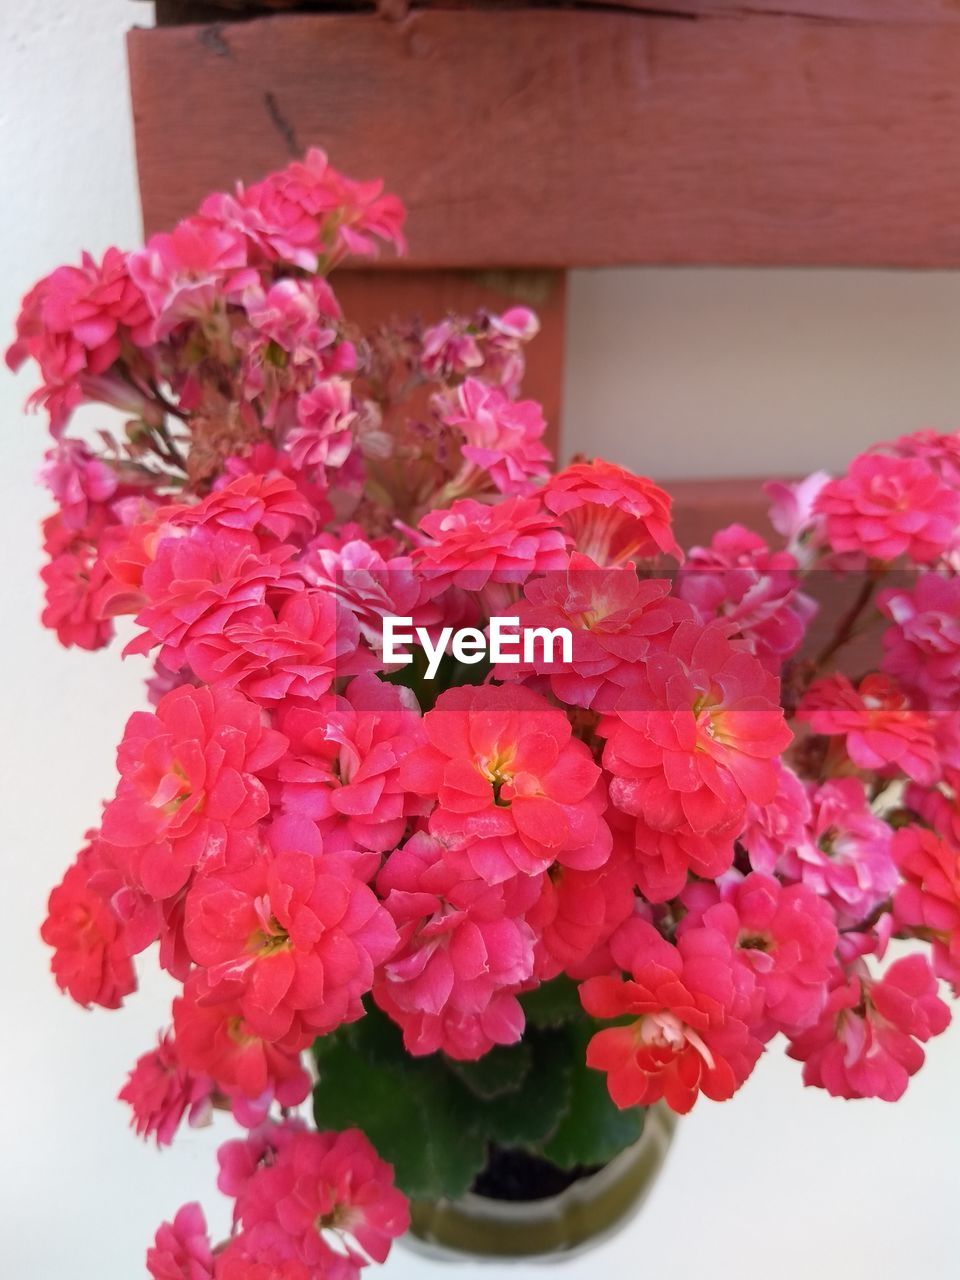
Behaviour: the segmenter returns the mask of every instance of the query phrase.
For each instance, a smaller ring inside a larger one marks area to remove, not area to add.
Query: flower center
[[[495,805],[502,807],[509,807],[509,802],[501,798],[502,789],[504,785],[512,781],[512,767],[515,753],[514,748],[499,748],[494,755],[479,760],[477,766],[480,772],[492,785]]]
[[[636,1025],[637,1040],[646,1047],[667,1049],[678,1055],[689,1045],[699,1054],[708,1068],[713,1070],[714,1062],[712,1054],[699,1035],[672,1012],[666,1010],[658,1013],[646,1015],[639,1019]]]
[[[738,947],[744,949],[755,950],[766,953],[771,950],[771,940],[767,935],[743,933],[738,938]]]

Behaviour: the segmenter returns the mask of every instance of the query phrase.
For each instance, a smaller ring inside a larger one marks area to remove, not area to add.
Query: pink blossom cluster
[[[124,653],[151,658],[150,709],[132,713],[117,752],[117,789],[51,899],[43,930],[59,985],[81,1004],[115,1008],[136,989],[135,958],[150,948],[180,986],[167,1027],[122,1088],[138,1132],[168,1143],[179,1127],[227,1110],[247,1134],[222,1148],[220,1186],[236,1203],[230,1240],[211,1244],[199,1206],[188,1205],[160,1229],[147,1266],[157,1280],[352,1277],[407,1226],[405,1198],[362,1133],[316,1133],[288,1115],[309,1096],[308,1050],[376,1007],[399,1028],[407,1053],[469,1062],[525,1036],[523,996],[561,976],[578,984],[584,1015],[602,1022],[585,1053],[619,1107],[729,1099],[778,1035],[811,1083],[839,1096],[897,1098],[950,1018],[937,981],[960,987],[960,634],[957,591],[960,453],[955,437],[921,434],[857,458],[844,476],[775,487],[772,523],[786,546],[734,525],[684,557],[673,528],[668,493],[609,461],[577,461],[551,475],[540,406],[519,396],[524,344],[537,330],[526,309],[363,335],[344,317],[326,276],[342,257],[401,242],[402,208],[378,186],[344,179],[315,151],[301,164],[219,197],[139,251],[56,271],[26,297],[10,361],[35,360],[56,441],[43,474],[58,506],[46,524],[46,621],[65,645],[105,645],[117,617],[134,629]],[[515,615],[523,634],[566,629],[572,650],[474,671],[446,654],[441,684],[383,660],[383,619],[409,617],[434,637],[496,616]],[[810,655],[813,572],[854,573],[854,606],[827,645]],[[104,432],[97,447],[64,434],[81,402],[121,405],[131,417],[121,442]],[[873,670],[843,671],[846,644],[868,623],[886,625]],[[881,969],[892,936],[926,947]]]

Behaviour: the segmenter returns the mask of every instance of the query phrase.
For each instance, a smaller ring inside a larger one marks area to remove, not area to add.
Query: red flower
[[[104,610],[105,591],[109,586],[109,575],[98,545],[104,537],[104,520],[96,517],[83,530],[71,531],[65,527],[62,515],[58,513],[43,522],[44,550],[51,557],[39,574],[45,587],[45,605],[41,617],[42,625],[56,632],[60,645],[93,651],[102,648],[110,642],[114,632],[113,623]]]
[[[778,790],[778,758],[792,738],[778,700],[778,680],[751,654],[730,643],[723,625],[683,622],[651,653],[637,672],[637,684],[622,695],[616,714],[602,719],[598,732],[607,739],[603,762],[613,776],[609,796],[615,807],[636,818],[637,873],[641,890],[651,901],[664,901],[681,891],[689,870],[711,880],[728,869],[733,859],[733,841],[745,826],[748,802],[764,806],[772,802]]]
[[[112,904],[112,893],[121,887],[121,878],[103,862],[95,837],[79,854],[49,898],[47,916],[41,928],[41,939],[54,950],[51,968],[59,987],[80,1005],[96,1004],[108,1008],[119,1008],[125,996],[136,990],[137,983],[121,921]]]
[[[225,852],[229,836],[246,833],[267,814],[270,805],[260,774],[277,760],[287,745],[283,735],[263,726],[260,708],[236,692],[183,686],[162,697],[155,712],[135,712],[129,719],[118,752],[119,782],[115,798],[105,807],[103,835],[111,844],[140,851],[136,875],[144,890],[155,898],[168,898],[182,888],[194,867]]]
[[[252,534],[260,548],[269,549],[281,544],[303,545],[316,529],[317,512],[292,479],[276,470],[269,470],[264,473],[251,472],[223,481],[199,503],[179,509],[177,524],[185,528],[201,526]]]
[[[614,935],[613,958],[631,975],[626,981],[607,976],[591,977],[579,987],[583,1006],[590,1016],[607,1019],[632,1017],[630,1024],[606,1028],[594,1035],[587,1048],[587,1065],[607,1073],[608,1090],[617,1107],[650,1106],[662,1097],[675,1112],[688,1113],[700,1092],[718,1102],[732,1096],[751,1072],[763,1048],[744,1020],[752,1005],[752,984],[745,984],[726,939],[718,931],[707,928],[692,930],[673,947],[649,923],[635,918]]]
[[[786,659],[792,656],[802,644],[808,623],[817,611],[817,603],[800,592],[796,558],[787,551],[771,551],[762,538],[736,523],[716,533],[709,547],[694,547],[690,552],[684,569],[678,576],[677,595],[694,605],[704,621],[717,616],[730,624],[732,632],[776,674]]]
[[[413,695],[403,687],[388,684],[369,674],[354,679],[341,696],[329,696],[313,707],[284,706],[278,721],[291,746],[277,767],[280,804],[285,819],[315,823],[326,851],[357,848],[383,852],[399,844],[410,818],[425,811],[425,803],[407,792],[401,778],[402,761],[423,742],[423,728]]]
[[[815,1024],[824,1006],[828,985],[833,975],[838,935],[831,906],[804,884],[783,885],[774,877],[754,872],[742,880],[725,881],[719,886],[698,882],[688,886],[682,898],[687,911],[676,931],[679,939],[692,929],[707,927],[723,933],[739,961],[749,967],[762,1000],[763,1026],[753,1028],[765,1041],[779,1030],[792,1032]]]
[[[348,855],[313,855],[287,851],[275,857],[259,857],[244,868],[226,869],[199,877],[187,896],[185,934],[192,958],[205,969],[204,996],[238,1001],[245,1022],[260,1037],[302,1049],[312,1039],[362,1015],[361,997],[373,987],[374,970],[396,949],[397,935],[393,923],[368,886],[356,877]]]
[[[470,591],[481,592],[490,585],[520,585],[534,572],[540,573],[564,568],[567,561],[567,539],[538,498],[511,497],[491,507],[468,498],[457,501],[450,508],[432,511],[421,520],[419,528],[432,540],[417,548],[413,560],[424,576],[425,583],[434,595],[451,585]]]
[[[135,620],[145,631],[128,644],[123,653],[146,653],[159,644],[159,658],[168,669],[175,672],[188,662],[192,645],[200,646],[221,634],[228,625],[255,620],[268,599],[280,603],[285,594],[302,590],[305,580],[288,564],[294,549],[284,546],[262,551],[249,534],[209,529],[201,526],[185,534],[174,529],[159,541],[153,561],[144,569],[142,579],[143,604]]]
[[[935,734],[936,721],[930,713],[912,708],[909,698],[892,678],[878,673],[867,675],[856,688],[844,674],[838,673],[817,681],[808,689],[797,710],[797,718],[810,724],[813,732],[828,736],[843,736],[847,755],[858,768],[888,774],[898,771],[927,786],[939,777],[941,769]]]
[[[335,680],[373,668],[377,663],[370,652],[360,646],[359,626],[353,614],[326,590],[305,589],[281,596],[277,609],[265,604],[242,611],[221,629],[187,641],[183,651],[196,678],[214,686],[238,689],[253,701],[269,707],[285,700],[316,701],[328,692]]]
[[[956,545],[960,520],[960,493],[943,482],[935,469],[919,458],[900,458],[864,453],[853,460],[846,475],[824,485],[817,497],[814,510],[825,516],[828,542],[836,554],[856,553],[872,561],[889,562],[904,556],[918,564],[934,563]]]
[[[522,1033],[525,1019],[515,996],[533,972],[534,931],[521,916],[539,892],[535,880],[520,876],[505,884],[489,885],[475,875],[464,854],[452,853],[421,831],[390,856],[379,875],[376,887],[399,930],[400,944],[395,954],[383,967],[373,993],[377,1004],[403,1029],[405,1046],[413,1056],[442,1050],[455,1059],[476,1059],[496,1044],[514,1043]]]
[[[392,1241],[410,1225],[407,1199],[394,1186],[392,1168],[378,1157],[366,1137],[356,1129],[340,1133],[308,1131],[294,1126],[271,1126],[264,1135],[254,1134],[248,1143],[230,1143],[229,1148],[247,1147],[251,1152],[245,1160],[243,1151],[221,1149],[223,1172],[232,1175],[220,1185],[236,1187],[236,1217],[254,1253],[268,1251],[277,1260],[286,1254],[308,1266],[310,1276],[330,1276],[340,1280],[353,1280],[370,1259],[382,1263],[388,1256]],[[252,1172],[237,1183],[233,1174],[245,1163]],[[261,1158],[266,1141],[269,1159]]]
[[[429,820],[430,833],[447,842],[465,844],[467,855],[476,871],[488,879],[504,879],[518,871],[532,874],[543,870],[555,860],[577,867],[596,867],[606,862],[612,842],[601,815],[606,805],[599,773],[587,747],[573,736],[566,714],[523,686],[456,687],[442,694],[422,722],[429,744],[412,753],[402,764],[401,782],[418,795],[438,798]]]
[[[669,553],[681,562],[683,557],[671,530],[671,498],[651,480],[599,459],[570,465],[548,480],[542,491],[542,498],[547,508],[562,520],[577,550],[599,565],[610,565]]]
[[[881,980],[872,983],[863,969],[846,978],[841,976],[828,997],[824,1013],[815,1027],[792,1039],[788,1056],[804,1062],[803,1083],[824,1088],[832,1095],[845,1098],[875,1097],[894,1102],[903,1095],[909,1080],[921,1067],[926,1057],[919,1043],[945,1031],[950,1021],[950,1009],[937,997],[937,982],[926,960],[918,954],[895,960]]]
[[[212,1106],[213,1081],[206,1075],[195,1075],[185,1069],[179,1058],[173,1038],[170,1034],[159,1037],[158,1047],[142,1055],[137,1061],[118,1097],[132,1108],[132,1123],[138,1135],[147,1138],[154,1136],[158,1146],[170,1145],[183,1116],[188,1113],[188,1121],[194,1128],[208,1123]]]
[[[239,1094],[248,1100],[275,1099],[283,1107],[295,1106],[304,1100],[310,1089],[310,1078],[300,1062],[299,1052],[287,1049],[260,1036],[245,1022],[239,1000],[206,999],[203,975],[195,972],[185,986],[184,994],[173,1002],[173,1018],[178,1058],[188,1070],[212,1078],[220,1090],[228,1095]]]
[[[921,930],[932,940],[935,972],[952,983],[960,991],[960,849],[923,827],[911,826],[896,831],[893,838],[893,855],[904,882],[896,890],[893,901],[894,917],[898,924]]]
[[[689,606],[669,596],[671,585],[666,579],[639,579],[632,565],[602,568],[585,556],[574,551],[566,568],[531,580],[524,587],[525,600],[511,607],[523,630],[539,627],[568,629],[572,639],[570,663],[563,661],[503,664],[494,670],[495,678],[510,680],[530,674],[543,678],[535,683],[547,685],[556,698],[568,705],[606,711],[612,710],[622,690],[634,680],[634,671],[650,647],[651,639],[671,631],[681,620],[693,616]]]
[[[542,876],[540,897],[526,918],[536,931],[535,976],[545,982],[563,972],[575,977],[584,976],[599,948],[603,948],[615,931],[633,912],[636,904],[633,861],[622,840],[615,838],[611,857],[602,867],[582,872],[556,864]]]

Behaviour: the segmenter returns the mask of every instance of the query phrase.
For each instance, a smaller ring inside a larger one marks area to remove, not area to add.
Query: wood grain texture
[[[527,348],[527,362],[523,394],[541,403],[548,426],[546,444],[557,452],[561,420],[566,301],[566,272],[534,272],[413,271],[400,273],[365,269],[338,272],[333,282],[345,314],[366,330],[394,319],[419,319],[426,323],[434,323],[449,314],[469,315],[481,308],[498,311],[520,304],[532,307],[540,317],[541,331]]]
[[[233,24],[132,31],[128,44],[145,225],[151,230],[172,223],[211,189],[262,175],[312,144],[325,145],[335,162],[357,175],[381,174],[410,206],[410,267],[526,267],[647,263],[960,266],[960,25],[849,24],[756,16],[690,22],[636,14],[580,11],[421,11],[398,23],[367,15],[288,14]]]

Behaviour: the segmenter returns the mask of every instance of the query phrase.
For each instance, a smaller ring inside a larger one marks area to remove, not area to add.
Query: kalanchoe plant
[[[146,1265],[156,1278],[353,1277],[407,1228],[407,1197],[455,1196],[472,1186],[493,1147],[524,1148],[566,1169],[603,1164],[639,1137],[645,1108],[662,1100],[676,1112],[733,1095],[777,1036],[803,1065],[803,1080],[842,1097],[898,1098],[950,1017],[937,983],[960,984],[960,438],[923,432],[858,456],[845,476],[770,487],[780,548],[736,525],[684,556],[671,529],[669,496],[653,483],[606,462],[577,462],[551,477],[540,407],[519,398],[524,346],[538,327],[527,309],[361,333],[342,314],[327,275],[343,257],[401,243],[402,207],[376,185],[346,180],[317,152],[260,183],[217,197],[141,250],[57,269],[25,297],[9,362],[35,361],[54,440],[43,474],[57,507],[45,524],[45,621],[66,645],[101,648],[124,617],[136,628],[123,652],[151,656],[150,709],[133,712],[119,748],[117,791],[52,897],[43,930],[58,984],[80,1004],[117,1008],[136,988],[134,958],[155,945],[160,965],[183,984],[157,1046],[143,1054],[122,1090],[138,1132],[168,1144],[179,1126],[229,1111],[242,1132],[221,1147],[219,1187],[235,1202],[232,1236],[214,1247],[196,1204],[160,1228]],[[567,630],[571,652],[490,664],[444,656],[432,680],[422,650],[407,664],[384,660],[384,618],[408,619],[429,637],[511,615],[524,634]],[[813,573],[846,573],[857,589],[834,633],[807,654]],[[90,441],[66,433],[80,404],[122,408],[127,424]],[[873,670],[842,669],[852,641],[871,623],[885,627]],[[891,938],[916,940],[919,949],[880,967]],[[297,1109],[312,1095],[314,1129]]]

